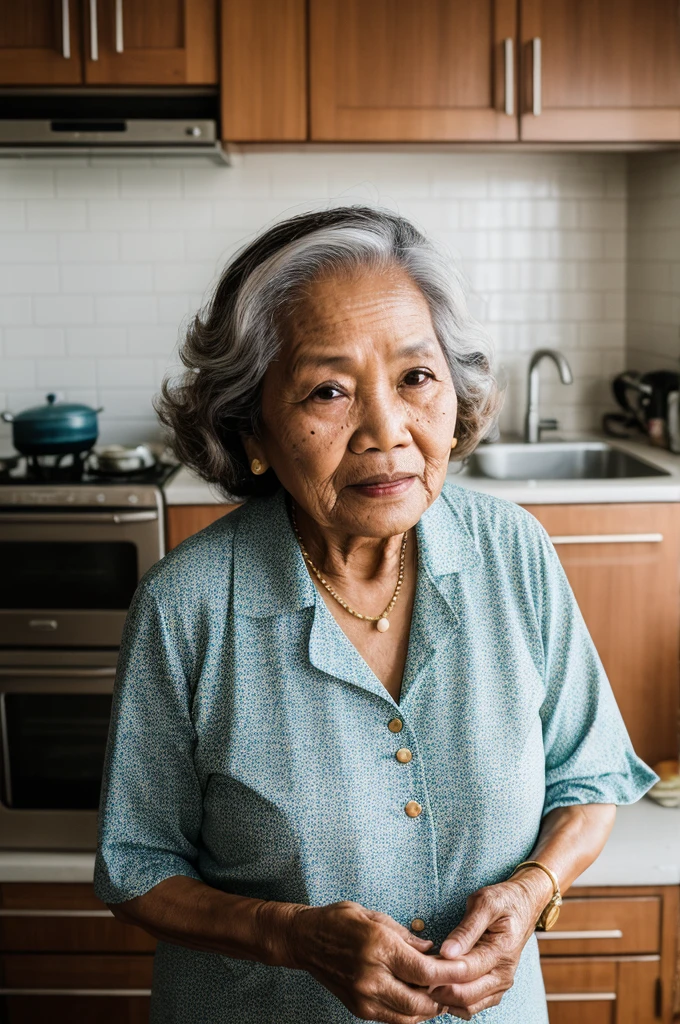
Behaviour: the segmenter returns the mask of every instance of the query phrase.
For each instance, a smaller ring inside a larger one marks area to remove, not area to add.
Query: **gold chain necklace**
[[[377,616],[364,615],[352,609],[328,583],[320,571],[315,565],[305,547],[298,529],[295,511],[295,505],[292,501],[291,510],[293,528],[305,560],[320,582],[336,601],[350,614],[360,619],[376,622],[377,631],[386,632],[390,625],[388,617],[397,601],[403,581],[406,545],[408,533],[404,533],[401,546],[398,578],[395,590],[389,603],[381,615]]]

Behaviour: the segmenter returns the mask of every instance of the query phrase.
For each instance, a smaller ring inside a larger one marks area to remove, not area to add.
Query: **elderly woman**
[[[129,611],[119,662],[102,792],[95,889],[117,917],[157,936],[151,1016],[159,1024],[341,1024],[359,1019],[399,1024],[479,1018],[492,1024],[546,1024],[546,1004],[534,930],[554,924],[562,894],[603,849],[618,805],[636,801],[657,778],[634,754],[611,690],[553,547],[540,524],[519,506],[447,482],[451,451],[464,458],[489,431],[500,405],[482,331],[467,313],[458,280],[436,249],[402,217],[356,206],[297,216],[266,231],[227,266],[204,316],[195,318],[181,353],[188,372],[177,386],[165,385],[158,411],[174,431],[177,455],[226,492],[249,496],[239,509],[182,543],[145,575]]]

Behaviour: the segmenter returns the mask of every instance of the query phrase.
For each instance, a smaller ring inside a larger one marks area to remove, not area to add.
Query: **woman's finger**
[[[440,947],[440,956],[447,958],[456,958],[470,951],[487,929],[490,924],[498,917],[502,910],[492,892],[485,890],[481,890],[469,898],[465,915],[457,927],[450,932]]]
[[[468,953],[447,962],[450,969],[451,984],[461,984],[470,983],[491,974],[498,965],[501,958],[506,958],[508,954],[498,948],[494,942],[490,940],[480,942]]]
[[[502,974],[492,973],[468,983],[444,986],[432,987],[428,990],[432,999],[452,1005],[470,1007],[505,991],[512,986],[512,978],[508,973],[507,977]]]

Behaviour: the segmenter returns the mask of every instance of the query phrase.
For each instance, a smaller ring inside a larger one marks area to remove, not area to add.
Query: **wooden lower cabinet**
[[[633,503],[629,504],[542,505],[524,506],[541,522],[551,536],[603,665],[637,754],[648,764],[678,757],[678,711],[680,703],[680,514],[677,503]]]
[[[557,924],[551,932],[537,933],[551,1024],[671,1024],[677,1003],[678,911],[680,906],[677,887],[574,888],[566,898]]]
[[[181,505],[169,506],[166,511],[166,520],[167,550],[172,549],[188,537],[198,532],[229,512],[240,506],[237,505]]]
[[[148,1024],[153,958],[156,940],[140,929],[116,920],[106,906],[95,897],[91,884],[53,883],[3,883],[0,887],[0,1023],[9,1024]]]

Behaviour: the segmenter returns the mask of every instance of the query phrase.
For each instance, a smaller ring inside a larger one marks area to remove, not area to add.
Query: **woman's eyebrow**
[[[339,354],[315,353],[303,352],[294,361],[291,368],[293,374],[306,367],[318,367],[329,365],[350,364],[352,360],[351,356]],[[428,339],[424,339],[405,345],[393,352],[393,359],[401,359],[417,355],[430,356],[434,355],[435,351],[432,341]]]

